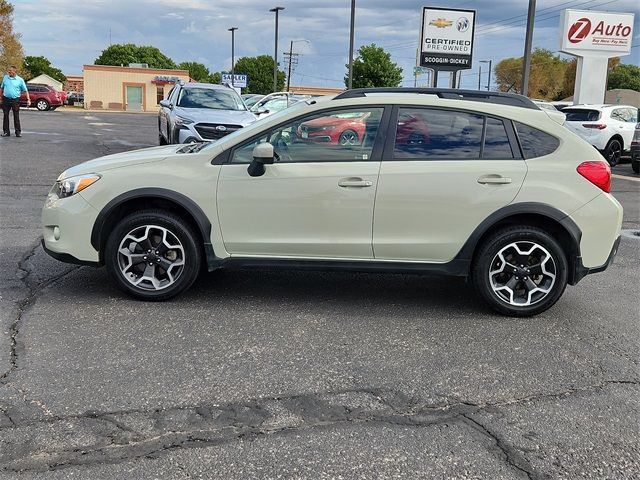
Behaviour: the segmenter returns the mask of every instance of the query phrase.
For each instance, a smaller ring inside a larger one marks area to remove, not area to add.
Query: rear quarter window
[[[530,159],[552,154],[558,147],[560,142],[557,138],[547,133],[540,130],[518,122],[514,122],[514,124],[525,159]]]

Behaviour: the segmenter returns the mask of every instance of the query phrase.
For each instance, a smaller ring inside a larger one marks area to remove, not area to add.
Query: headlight
[[[331,130],[335,129],[337,127],[334,125],[330,125],[326,126],[322,126],[320,130],[324,131]]]
[[[97,174],[88,174],[86,175],[80,175],[58,180],[56,183],[56,192],[59,198],[67,198],[83,190],[99,180],[101,176]]]
[[[189,118],[180,116],[176,116],[175,124],[178,125],[185,125],[194,123],[194,120]]]

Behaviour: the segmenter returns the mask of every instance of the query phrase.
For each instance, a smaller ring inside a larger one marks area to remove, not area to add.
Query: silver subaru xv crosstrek
[[[239,94],[232,88],[227,86],[203,83],[189,83],[185,84],[176,84],[172,89],[166,99],[161,101],[158,116],[159,140],[160,145],[197,142],[218,140],[224,136],[256,121],[257,117],[247,109]]]
[[[171,145],[106,156],[70,168],[60,175],[46,201],[42,214],[44,250],[63,261],[106,267],[116,283],[129,294],[144,300],[167,300],[191,286],[203,266],[209,270],[253,267],[320,268],[388,272],[433,273],[469,277],[480,297],[499,313],[518,316],[536,315],[554,305],[568,285],[576,285],[585,275],[602,271],[612,263],[620,238],[622,207],[610,193],[610,166],[592,146],[553,120],[526,97],[490,92],[429,89],[354,89],[335,96],[304,101],[209,144]],[[358,141],[339,142],[340,134],[348,128]]]

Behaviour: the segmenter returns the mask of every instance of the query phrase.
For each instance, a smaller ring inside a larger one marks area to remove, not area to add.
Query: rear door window
[[[505,126],[503,121],[499,119],[488,117],[486,123],[484,145],[482,157],[488,159],[511,159],[515,158],[514,153],[511,147]]]
[[[395,142],[393,154],[393,159],[424,159],[437,160],[460,159],[480,159],[484,119],[482,115],[459,111],[412,107],[400,107],[398,111]]]

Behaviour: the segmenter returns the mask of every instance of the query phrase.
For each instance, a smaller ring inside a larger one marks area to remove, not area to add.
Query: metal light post
[[[352,89],[353,71],[353,57],[354,37],[355,15],[355,0],[351,0],[351,11],[350,34],[349,62],[348,85],[348,89]]]
[[[478,79],[478,86],[477,90],[480,90],[481,88],[481,79],[482,69],[480,64],[479,68]]]
[[[490,91],[491,80],[492,68],[492,60],[483,60],[478,63],[488,63],[489,67],[488,78],[487,87],[487,91]]]
[[[528,91],[528,83],[530,70],[532,41],[535,16],[536,0],[529,0],[528,15],[526,34],[524,54],[523,70],[522,81],[521,94],[527,97]]]
[[[274,82],[273,91],[276,92],[277,90],[277,83],[278,63],[277,58],[278,60],[278,27],[279,11],[284,9],[284,7],[274,7],[268,11],[275,13],[275,36],[274,59]]]
[[[231,32],[232,37],[231,48],[231,84],[233,88],[234,86],[234,42],[234,34],[238,27],[232,27],[227,30]]]

